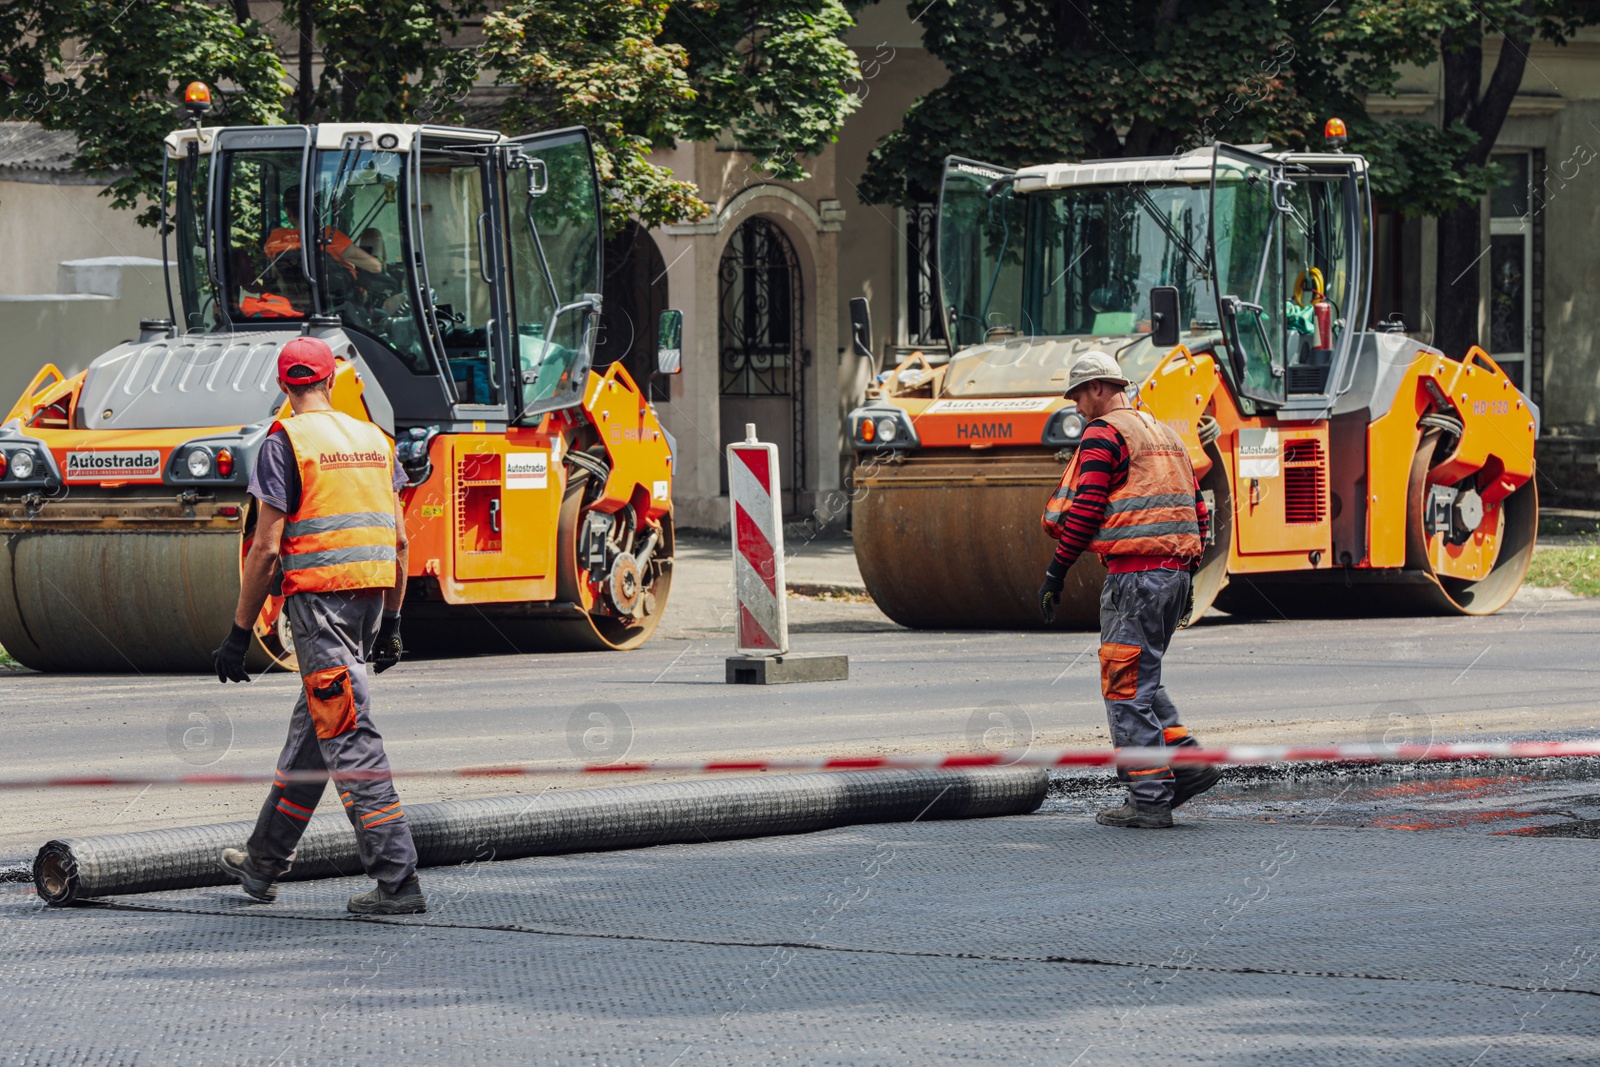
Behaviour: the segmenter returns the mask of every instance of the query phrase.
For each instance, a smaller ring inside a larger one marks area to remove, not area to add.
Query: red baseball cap
[[[279,384],[307,385],[322,381],[332,376],[335,370],[335,357],[330,347],[323,341],[313,337],[303,336],[294,339],[284,345],[279,354],[277,365]]]

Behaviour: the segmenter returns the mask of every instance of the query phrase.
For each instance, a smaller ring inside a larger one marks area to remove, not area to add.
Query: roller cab
[[[21,662],[43,670],[204,670],[230,622],[257,513],[246,486],[263,440],[289,407],[275,380],[281,346],[304,333],[324,338],[339,358],[333,404],[395,439],[410,548],[407,645],[469,651],[632,648],[648,638],[665,607],[672,565],[672,444],[643,392],[620,366],[593,367],[602,262],[598,189],[587,131],[578,127],[514,140],[493,131],[377,124],[184,130],[166,138],[168,240],[179,278],[170,319],[142,322],[138,337],[100,356],[73,378],[44,367],[0,425],[0,552],[0,643]],[[254,664],[294,666],[293,640],[276,596],[258,619]]]
[[[1004,168],[956,157],[946,160],[939,210],[938,266],[946,341],[944,351],[920,352],[879,375],[848,423],[858,459],[853,523],[857,555],[869,591],[890,617],[912,626],[1038,626],[1034,595],[1053,548],[1038,520],[1083,432],[1083,421],[1062,394],[1072,362],[1091,349],[1114,355],[1132,383],[1134,401],[1171,425],[1185,442],[1213,513],[1213,536],[1196,579],[1197,607],[1217,602],[1231,611],[1493,612],[1514,594],[1530,562],[1538,509],[1531,478],[1539,412],[1479,348],[1453,359],[1395,332],[1369,329],[1370,213],[1365,159],[1344,153],[1262,153],[1220,145],[1172,158]],[[1069,576],[1057,624],[1088,627],[1098,623],[1099,560],[1084,558]],[[936,580],[928,574],[930,557],[953,562]]]

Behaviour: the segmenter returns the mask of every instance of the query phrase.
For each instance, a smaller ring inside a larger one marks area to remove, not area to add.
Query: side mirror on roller
[[[679,374],[682,369],[681,358],[683,323],[683,314],[681,310],[669,309],[662,312],[659,322],[658,337],[657,372],[663,375]]]
[[[859,356],[870,359],[874,357],[871,345],[872,336],[869,301],[864,296],[850,299],[849,306],[852,347],[855,353]]]
[[[1152,288],[1149,295],[1151,312],[1152,344],[1159,349],[1171,349],[1179,344],[1181,333],[1181,301],[1179,288],[1172,286],[1158,286]]]

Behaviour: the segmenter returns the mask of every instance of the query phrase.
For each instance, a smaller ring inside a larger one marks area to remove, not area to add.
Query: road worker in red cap
[[[383,742],[370,719],[367,662],[380,674],[403,654],[398,623],[406,583],[407,545],[399,490],[406,482],[390,441],[377,427],[334,410],[330,397],[336,359],[326,342],[303,336],[285,344],[278,358],[278,381],[288,395],[294,416],[275,422],[260,450],[248,490],[260,503],[255,533],[242,568],[240,596],[232,630],[214,656],[219,681],[250,681],[244,662],[254,624],[278,572],[303,681],[273,785],[245,849],[223,849],[220,864],[255,900],[272,901],[330,773],[357,836],[360,858],[376,889],[350,897],[348,911],[360,914],[409,914],[427,910],[416,874],[417,855],[405,814],[390,777]],[[287,780],[284,773],[309,771],[323,776],[311,782]],[[348,771],[363,771],[362,777],[340,778]]]
[[[1039,594],[1041,619],[1052,623],[1068,570],[1085,549],[1099,553],[1108,570],[1100,602],[1102,691],[1114,746],[1162,748],[1195,744],[1161,681],[1161,666],[1172,637],[1192,610],[1192,581],[1206,543],[1209,515],[1184,444],[1173,429],[1133,405],[1128,394],[1130,384],[1112,355],[1091,350],[1072,364],[1065,393],[1087,423],[1078,448],[1044,514],[1043,526],[1058,542]],[[1173,826],[1172,809],[1215,785],[1221,776],[1212,766],[1118,768],[1118,777],[1130,787],[1125,803],[1096,813],[1097,823],[1116,827],[1161,828]]]

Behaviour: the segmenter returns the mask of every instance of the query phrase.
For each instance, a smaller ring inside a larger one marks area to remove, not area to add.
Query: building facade
[[[602,363],[620,359],[641,379],[651,378],[659,311],[679,307],[685,316],[684,373],[647,384],[664,423],[677,440],[677,519],[682,529],[721,531],[729,526],[724,449],[753,425],[759,438],[778,444],[786,514],[793,519],[840,525],[847,521],[851,464],[844,416],[861,398],[870,375],[939,340],[938,299],[932,271],[933,204],[901,208],[865,203],[857,191],[871,148],[898,125],[909,105],[948,77],[901,4],[864,7],[847,39],[861,62],[860,104],[832,146],[806,164],[811,177],[799,182],[774,181],[732,144],[693,143],[658,153],[655,160],[694,180],[712,212],[705,220],[645,230],[635,225],[607,245],[604,325],[597,356]],[[1544,409],[1541,491],[1546,502],[1600,506],[1600,302],[1589,298],[1600,271],[1590,246],[1600,209],[1600,33],[1586,29],[1566,46],[1534,44],[1523,85],[1494,151],[1506,181],[1482,203],[1480,334],[1490,352]],[[156,236],[107,206],[94,179],[72,173],[62,144],[12,131],[13,155],[0,154],[0,230],[14,254],[0,266],[0,327],[15,338],[6,296],[57,292],[85,272],[62,272],[65,259],[158,256]],[[1374,321],[1399,316],[1413,336],[1428,341],[1436,298],[1433,221],[1406,218],[1379,203],[1375,219]],[[46,355],[72,370],[128,333],[138,315],[160,312],[129,303],[128,323],[94,327],[108,334],[97,348],[84,337],[7,346],[0,356],[0,388],[30,375]],[[1433,68],[1408,71],[1395,96],[1368,100],[1374,115],[1436,117],[1439,73]],[[874,361],[851,354],[846,309],[854,296],[872,302]],[[34,333],[62,330],[35,315]],[[156,287],[137,286],[145,304],[155,301]]]

